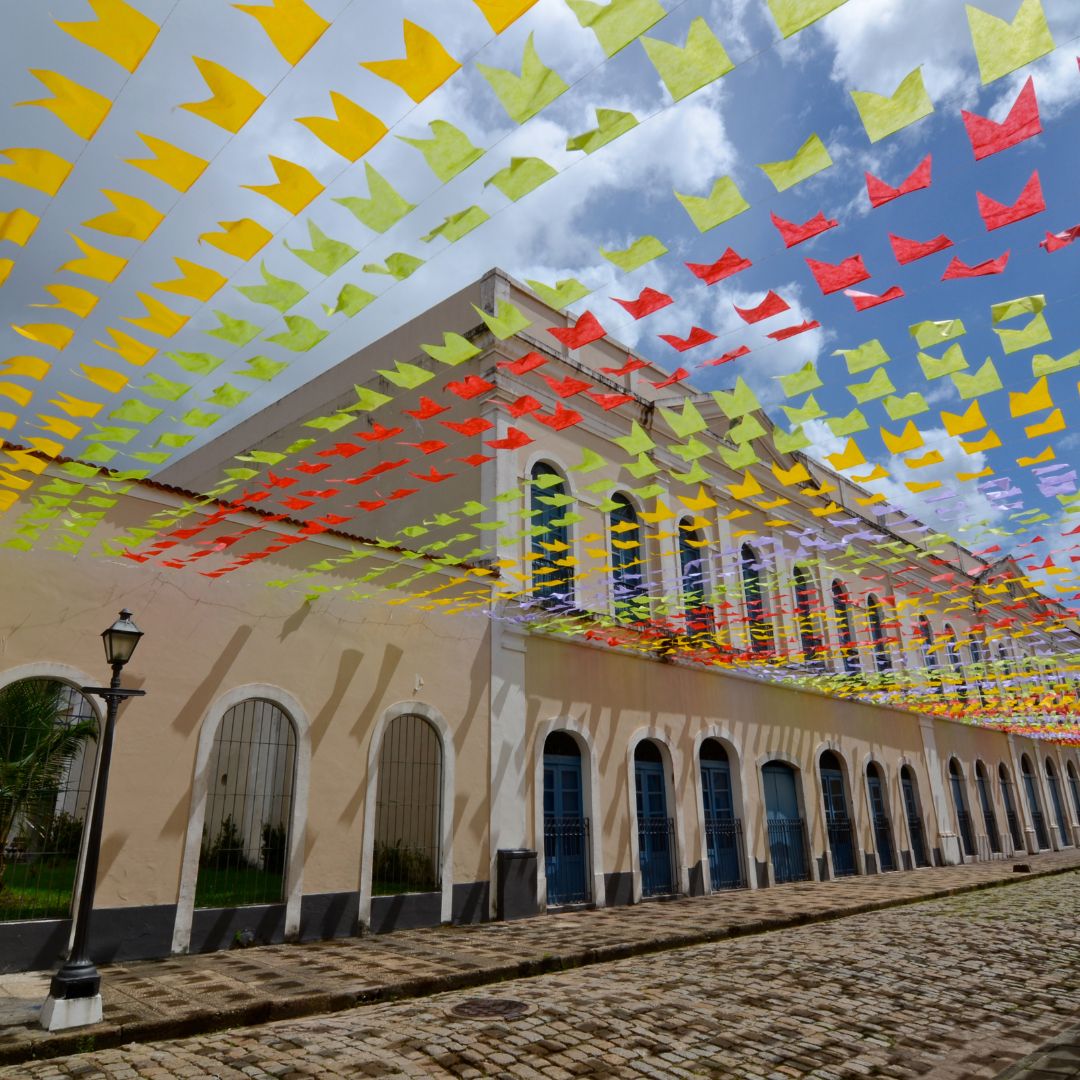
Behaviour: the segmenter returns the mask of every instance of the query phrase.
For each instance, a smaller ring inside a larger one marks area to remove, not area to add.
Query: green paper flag
[[[330,239],[310,218],[307,223],[312,246],[311,250],[295,248],[286,242],[285,246],[291,253],[324,276],[330,276],[356,256],[357,250],[344,242]]]
[[[966,329],[963,322],[959,319],[938,321],[925,321],[909,326],[909,332],[915,339],[919,347],[924,349],[953,340],[966,334]]]
[[[1046,375],[1052,374],[1080,366],[1080,348],[1060,359],[1055,359],[1049,355],[1041,354],[1034,356],[1032,360],[1032,375],[1037,378]]]
[[[629,248],[622,250],[612,250],[600,249],[601,255],[625,272],[630,272],[640,267],[666,253],[668,249],[656,236],[646,235],[635,241]]]
[[[218,329],[206,331],[210,336],[214,336],[232,344],[244,345],[250,342],[261,332],[262,328],[241,319],[235,319],[223,312],[216,311],[212,312],[222,324]]]
[[[545,304],[557,310],[561,310],[588,295],[591,291],[588,287],[575,278],[559,279],[553,287],[532,279],[525,279],[527,283]]]
[[[695,461],[691,469],[687,472],[680,472],[673,469],[667,470],[668,474],[679,483],[693,485],[704,483],[712,479],[710,473],[702,467],[701,462]],[[740,453],[753,450],[752,444],[748,444]]]
[[[786,397],[790,398],[818,388],[824,385],[817,372],[814,361],[808,361],[802,368],[793,373],[774,377],[780,382]]]
[[[783,37],[788,37],[823,17],[844,4],[847,0],[768,0],[770,10]]]
[[[165,446],[173,448],[181,448],[189,444],[196,437],[192,435],[172,433],[164,433],[154,443],[155,446]]]
[[[791,159],[768,163],[764,163],[759,166],[773,184],[777,192],[782,192],[831,166],[833,163],[827,149],[817,133],[810,136]]]
[[[736,380],[736,385],[733,391],[729,392],[717,390],[712,392],[713,397],[719,407],[729,419],[737,419],[761,407],[753,391],[745,382],[740,375]]]
[[[221,418],[221,414],[208,412],[195,408],[186,413],[180,420],[186,426],[205,428],[211,426]]]
[[[727,175],[716,180],[709,196],[701,197],[674,193],[684,208],[699,232],[704,233],[749,209],[749,204],[744,198],[732,178]]]
[[[655,449],[656,444],[637,421],[633,421],[630,436],[616,437],[612,440],[623,449],[628,455],[633,456]]]
[[[426,344],[421,344],[420,349],[434,359],[449,366],[457,366],[479,354],[480,350],[465,338],[459,334],[448,332],[443,332],[444,341],[442,346]]]
[[[827,419],[827,424],[834,435],[839,437],[850,436],[858,432],[869,429],[869,425],[862,412],[857,407],[844,417],[840,418],[835,417]]]
[[[265,284],[254,286],[234,286],[238,291],[254,303],[268,305],[283,313],[291,308],[308,294],[308,290],[296,282],[277,277],[268,271],[264,261],[259,266]],[[242,345],[247,342],[237,342]]]
[[[599,454],[587,448],[583,448],[583,453],[582,460],[578,465],[570,466],[570,470],[585,473],[591,472],[606,466],[607,462],[605,458]]]
[[[432,139],[419,139],[397,136],[399,140],[419,150],[423,155],[429,167],[439,180],[447,182],[457,175],[483,155],[483,151],[472,144],[467,135],[449,122],[441,120],[433,120],[428,125],[433,134]]]
[[[545,161],[536,157],[513,157],[509,165],[485,181],[483,186],[493,185],[509,199],[516,201],[557,175],[557,171]]]
[[[1009,354],[1045,343],[1053,339],[1044,312],[1040,311],[1023,327],[1018,329],[1004,329],[994,328],[994,333],[999,337],[1004,353]]]
[[[967,400],[1002,389],[1002,383],[991,358],[987,358],[986,362],[972,375],[967,375],[960,373],[953,374],[951,378],[961,398]]]
[[[581,150],[587,154],[591,154],[616,138],[637,126],[638,122],[633,113],[599,107],[595,110],[598,124],[596,128],[572,137],[566,143],[566,151]]]
[[[412,364],[395,360],[395,370],[381,369],[376,369],[385,379],[400,388],[409,390],[415,389],[434,378],[434,373]]]
[[[443,223],[421,238],[423,242],[428,243],[441,236],[451,243],[455,242],[489,219],[489,215],[481,207],[474,205],[465,210],[446,217]]]
[[[870,92],[850,91],[871,144],[875,143],[933,113],[934,107],[925,87],[921,67],[917,67],[904,78],[891,96],[885,96]]]
[[[998,18],[970,5],[965,5],[969,27],[983,85],[996,80],[1054,50],[1055,44],[1050,32],[1041,0],[1022,0],[1012,22]]]
[[[290,366],[287,362],[274,361],[265,356],[259,355],[246,360],[248,367],[234,370],[233,374],[262,381],[270,381]]]
[[[266,341],[279,345],[292,351],[308,351],[321,341],[328,336],[328,332],[318,327],[313,321],[302,316],[293,316],[285,315],[285,321],[289,329],[285,332],[265,337]]]
[[[682,48],[658,39],[643,36],[642,44],[650,60],[674,100],[678,101],[732,70],[734,66],[724,47],[715,35],[703,17],[694,18],[689,28],[686,47]]]
[[[230,384],[226,383],[215,389],[212,395],[201,400],[207,403],[224,408],[231,408],[241,403],[250,396],[250,392],[234,387]]]
[[[849,383],[847,388],[859,405],[895,392],[896,389],[884,368],[878,367],[867,383]]]
[[[378,233],[384,233],[406,215],[414,209],[414,205],[402,198],[390,184],[369,164],[365,162],[366,178],[370,194],[370,198],[350,197],[337,198],[333,200],[348,209],[360,222]]]
[[[683,439],[707,429],[707,424],[692,401],[686,400],[681,413],[661,407],[660,412],[662,417],[676,436]]]
[[[857,374],[891,361],[890,357],[878,339],[873,339],[851,350],[841,349],[835,350],[833,355],[840,355],[845,358],[848,374]]]
[[[944,354],[939,359],[922,352],[918,353],[918,361],[925,377],[932,380],[961,371],[967,370],[969,366],[961,346],[955,343],[947,348]]]
[[[1037,314],[1046,308],[1046,296],[1042,294],[1036,294],[998,303],[991,306],[991,317],[994,325],[1022,314]]]
[[[646,453],[641,453],[635,462],[624,465],[625,470],[638,479],[643,479],[648,476],[654,475],[660,471],[658,466],[650,459]],[[673,447],[673,448],[677,454],[678,449]]]
[[[882,403],[891,420],[895,421],[908,418],[929,411],[929,406],[920,392],[913,392],[901,397],[893,395],[886,397]]]
[[[801,407],[779,406],[786,415],[790,424],[795,425],[800,425],[810,420],[827,416],[827,412],[819,406],[814,397],[810,395]]]
[[[354,418],[349,413],[343,412],[329,416],[321,416],[305,422],[303,426],[319,430],[337,431],[356,422]]]
[[[772,439],[775,450],[780,454],[786,454],[809,447],[811,445],[811,441],[801,425],[788,434],[780,429],[775,429],[772,434]]]
[[[400,281],[408,278],[418,269],[424,265],[424,260],[405,252],[394,252],[387,258],[385,264],[364,264],[362,268],[363,272],[390,276]]]
[[[688,462],[693,461],[708,455],[711,451],[711,446],[692,436],[685,444],[679,443],[670,444],[666,449]]]
[[[525,45],[520,77],[507,70],[490,67],[477,63],[476,67],[492,88],[506,112],[518,124],[524,123],[565,92],[569,87],[558,73],[544,65],[535,49],[534,34],[530,33]]]
[[[134,399],[125,402],[117,409],[108,414],[109,418],[141,424],[149,424],[163,413],[163,409],[151,407],[140,401]]]
[[[721,444],[717,448],[719,455],[727,467],[734,470],[742,470],[761,461],[752,442],[746,441],[737,450],[733,450]]]
[[[154,399],[170,401],[176,401],[191,389],[190,385],[180,382],[169,380],[153,372],[147,372],[148,383],[139,388],[141,392]]]
[[[730,440],[740,445],[767,434],[766,430],[756,416],[752,414],[746,414],[739,423],[731,426],[727,434]]]
[[[354,389],[357,396],[357,401],[347,407],[347,412],[365,411],[370,412],[393,400],[390,396],[383,394],[372,389],[354,385]]]
[[[349,318],[353,317],[376,299],[376,295],[354,284],[346,283],[340,290],[336,304],[332,306],[323,304],[323,309],[327,315],[344,314]]]
[[[566,0],[567,5],[577,18],[580,25],[593,31],[606,55],[610,57],[629,44],[665,16],[667,12],[657,0],[611,0],[605,5],[589,0]]]
[[[495,337],[504,340],[525,329],[531,325],[531,321],[524,316],[516,306],[505,300],[496,301],[496,313],[492,316],[473,304],[472,307]]]
[[[224,362],[223,358],[206,353],[182,352],[171,352],[166,355],[180,367],[187,372],[198,375],[203,375],[211,373]]]

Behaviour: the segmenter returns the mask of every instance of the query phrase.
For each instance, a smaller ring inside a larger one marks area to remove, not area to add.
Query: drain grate
[[[517,1019],[529,1013],[531,1009],[527,1003],[519,1000],[507,998],[470,998],[450,1009],[450,1015],[467,1019]]]

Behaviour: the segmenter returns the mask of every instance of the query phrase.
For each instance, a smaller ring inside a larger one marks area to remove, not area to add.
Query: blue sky
[[[925,383],[907,327],[923,319],[963,318],[969,332],[961,341],[973,370],[991,355],[1008,390],[1031,389],[1030,350],[1005,357],[988,323],[991,303],[1043,292],[1054,341],[1038,349],[1059,358],[1077,348],[1078,244],[1049,256],[1037,244],[1044,234],[1077,224],[1080,9],[1072,0],[1044,0],[1058,51],[985,88],[980,87],[962,0],[854,0],[783,43],[762,0],[662,0],[670,15],[648,33],[681,44],[692,18],[705,16],[738,66],[728,76],[673,106],[638,43],[609,60],[561,0],[542,0],[497,40],[469,0],[406,0],[378,6],[343,0],[310,0],[333,27],[294,69],[282,60],[253,19],[216,0],[134,0],[163,30],[134,76],[55,29],[49,19],[88,19],[87,0],[55,0],[49,5],[12,5],[1,49],[6,103],[46,96],[28,68],[55,69],[117,100],[102,128],[88,145],[40,108],[5,109],[3,146],[44,146],[78,163],[56,199],[1,180],[1,211],[23,206],[44,218],[27,249],[2,246],[17,265],[1,293],[6,357],[32,352],[7,324],[55,320],[78,330],[64,353],[42,352],[55,366],[42,390],[102,396],[78,375],[78,363],[107,364],[114,358],[92,344],[141,308],[134,294],[175,275],[173,255],[216,267],[241,285],[259,282],[258,263],[312,291],[294,310],[333,332],[310,353],[290,354],[260,340],[238,350],[206,336],[216,308],[279,332],[282,317],[226,287],[207,305],[158,295],[192,318],[164,348],[217,353],[228,362],[203,379],[127,450],[145,447],[226,380],[252,393],[191,446],[326,369],[495,264],[521,278],[578,277],[597,291],[574,309],[594,311],[612,335],[670,367],[744,343],[754,348],[747,358],[694,375],[702,390],[729,385],[742,374],[777,418],[782,395],[774,378],[815,360],[826,385],[815,397],[831,416],[854,408],[843,361],[831,353],[878,337],[894,359],[887,369],[899,392],[928,391],[933,410],[915,419],[946,460],[910,475],[884,452],[876,427],[898,430],[875,401],[863,409],[872,427],[858,438],[868,456],[895,474],[879,487],[936,522],[935,505],[905,491],[898,481],[939,479],[956,490],[955,520],[1016,527],[974,484],[958,485],[952,474],[989,465],[1020,488],[1011,505],[1046,506],[1046,550],[1071,523],[1014,460],[1047,444],[1023,438],[1023,425],[1043,418],[1010,419],[1006,391],[986,396],[982,409],[1005,446],[986,455],[967,455],[941,432],[937,411],[965,409],[947,379]],[[362,164],[349,165],[294,122],[296,117],[329,114],[329,90],[340,91],[379,115],[397,135],[422,136],[430,119],[449,119],[489,153],[446,185],[440,185],[415,150],[390,137],[366,157],[418,208],[384,236],[373,235],[331,199],[367,193]],[[419,106],[357,63],[401,55],[401,19],[412,18],[436,34],[465,67]],[[521,128],[510,122],[471,61],[516,69],[530,32],[543,59],[573,85],[569,92]],[[207,96],[190,56],[218,59],[269,95],[265,104],[235,137],[176,107]],[[853,89],[889,93],[919,63],[937,111],[911,127],[871,147],[847,92]],[[960,120],[961,107],[1000,119],[1029,74],[1034,76],[1045,133],[976,164]],[[803,256],[833,262],[861,252],[873,277],[859,288],[875,293],[901,284],[906,298],[857,315],[845,295],[821,296]],[[135,132],[145,131],[213,160],[204,176],[183,197],[122,161],[145,154]],[[79,223],[108,209],[99,189],[122,189],[169,211],[164,224],[142,245],[81,229]],[[303,163],[328,189],[296,219],[241,186],[270,180],[268,153]],[[704,235],[698,234],[671,192],[704,195],[723,174],[734,177],[752,209]],[[245,267],[194,240],[220,220],[253,216],[278,235]],[[813,131],[827,143],[834,166],[778,195],[756,164],[790,157]],[[515,155],[540,155],[564,173],[514,205],[482,182]],[[975,191],[1012,203],[1034,168],[1039,170],[1048,210],[990,234],[977,214]],[[307,247],[306,219],[361,250],[361,256],[326,280],[291,255],[281,242]],[[69,231],[132,260],[111,287],[55,271],[76,254]],[[592,156],[565,152],[566,138],[594,126],[593,106],[633,111],[641,125]],[[871,211],[865,195],[864,168],[897,185],[928,152],[934,157],[933,187]],[[86,319],[30,308],[55,281],[89,287],[103,298]],[[671,254],[623,276],[599,255],[599,247],[620,248],[644,233],[662,237]],[[1077,406],[1074,371],[1050,377],[1068,427],[1054,438],[1058,464],[1075,462]],[[455,245],[419,240],[445,217],[476,202],[494,218]],[[681,264],[714,261],[728,245],[754,261],[752,269],[707,290]],[[945,231],[957,247],[904,268],[895,264],[887,232],[924,240]],[[768,211],[798,223],[823,210],[841,226],[785,252]],[[634,297],[646,284],[672,294],[677,304],[636,324],[607,297]],[[974,264],[1010,249],[1007,274],[969,281],[938,281],[952,254]],[[359,269],[398,250],[429,259],[413,277],[398,284]],[[346,281],[385,295],[352,320],[323,314]],[[791,302],[792,311],[755,327],[744,326],[732,307],[756,304],[771,287]],[[292,363],[273,384],[251,384],[232,374],[255,353]],[[686,333],[695,323],[719,335],[718,342],[682,357],[656,339],[657,333]],[[823,328],[773,346],[763,334],[807,317]],[[843,446],[821,423],[810,426],[819,453]],[[1011,19],[1017,0],[981,0],[983,10]],[[179,376],[162,352],[145,370]],[[128,368],[132,386],[115,400],[137,397],[142,374]],[[12,437],[32,435],[33,406]]]

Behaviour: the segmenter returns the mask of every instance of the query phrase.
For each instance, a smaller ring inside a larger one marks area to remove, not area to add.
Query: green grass
[[[0,921],[53,918],[63,918],[69,916],[76,870],[76,860],[72,858],[61,858],[10,864],[6,869],[3,887],[0,891]]]
[[[283,875],[251,867],[217,869],[201,866],[196,885],[195,908],[213,908],[260,904],[281,903],[283,893]]]

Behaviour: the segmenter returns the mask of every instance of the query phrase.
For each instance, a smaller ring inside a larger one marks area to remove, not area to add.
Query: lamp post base
[[[102,998],[100,992],[90,996],[67,998],[57,998],[50,993],[43,1005],[39,1020],[41,1027],[51,1032],[100,1023],[103,1017]]]

